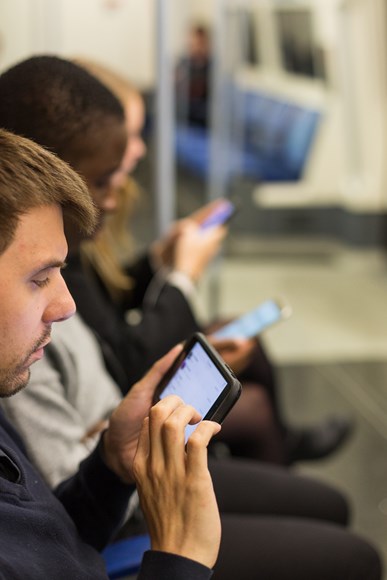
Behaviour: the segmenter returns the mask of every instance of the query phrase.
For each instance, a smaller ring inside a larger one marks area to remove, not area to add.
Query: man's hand
[[[190,423],[195,423],[201,418],[192,406],[185,405],[178,396],[170,396],[165,398],[151,409],[149,418],[145,419],[139,440],[138,448],[134,462],[134,472],[142,509],[146,519],[151,539],[152,549],[180,555],[197,561],[211,568],[215,565],[219,548],[221,531],[219,514],[211,478],[207,465],[207,446],[212,436],[219,432],[221,426],[213,422],[203,421],[190,436],[185,447],[185,427]]]
[[[250,362],[253,352],[256,347],[256,339],[242,339],[216,338],[211,335],[206,337],[212,345],[219,353],[227,364],[231,367],[235,374],[243,372]]]
[[[133,461],[137,446],[139,436],[144,418],[148,416],[156,386],[182,349],[180,344],[152,366],[151,370],[137,383],[131,388],[129,392],[112,414],[109,421],[109,426],[103,437],[103,449],[105,462],[110,469],[118,475],[123,482],[134,483],[133,468]]]
[[[101,420],[96,423],[86,432],[84,436],[81,440],[82,443],[87,444],[90,440],[95,439],[95,437],[106,429],[108,428],[109,423],[108,419],[104,419],[106,420]]]

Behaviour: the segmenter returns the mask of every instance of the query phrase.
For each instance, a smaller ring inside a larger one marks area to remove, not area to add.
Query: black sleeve
[[[129,498],[134,491],[136,487],[123,484],[118,478],[105,464],[102,459],[100,449],[101,442],[92,454],[82,462],[78,471],[75,475],[61,483],[54,492],[65,508],[74,522],[82,539],[98,550],[103,549],[109,542],[122,524],[125,516]]]
[[[144,556],[140,572],[136,580],[209,580],[212,575],[212,571],[208,568],[195,561],[175,555],[163,552],[155,551],[147,551]]]
[[[127,323],[121,311],[112,302],[92,275],[84,271],[79,262],[76,268],[70,261],[63,274],[70,291],[74,298],[79,313],[88,326],[92,328],[100,339],[108,345],[111,356],[116,358],[123,369],[127,384],[122,384],[118,377],[114,376],[124,393],[135,382],[140,379],[153,363],[175,345],[185,339],[199,328],[189,304],[180,290],[166,283],[161,289],[156,300],[150,305],[144,305],[141,321],[136,325],[131,325]],[[105,358],[109,371],[113,374],[111,369],[115,365],[110,365],[105,350]]]
[[[152,364],[178,343],[186,339],[194,332],[199,330],[199,326],[193,314],[191,307],[182,292],[177,288],[165,283],[161,289],[156,300],[152,304],[144,305],[140,322],[136,325],[130,326],[127,331],[130,335],[130,343],[128,347],[134,354],[138,374],[136,380],[141,377]]]
[[[152,364],[178,343],[184,340],[199,328],[188,303],[181,291],[174,287],[166,284],[162,289],[156,302],[152,305],[144,306],[140,322],[135,325],[128,324],[122,316],[117,316],[110,304],[105,304],[99,311],[99,315],[86,311],[82,305],[78,304],[79,311],[89,325],[94,326],[95,331],[110,345],[124,370],[127,380],[126,390],[143,376]]]
[[[130,290],[124,298],[121,305],[123,310],[127,310],[133,308],[139,308],[141,305],[148,287],[152,280],[154,273],[152,269],[148,255],[146,254],[132,264],[126,266],[125,273],[133,279],[134,283],[134,288]]]

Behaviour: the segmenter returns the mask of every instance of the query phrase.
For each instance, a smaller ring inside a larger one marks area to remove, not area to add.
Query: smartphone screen
[[[167,384],[160,395],[161,399],[168,395],[174,394],[180,396],[186,404],[194,406],[204,419],[229,382],[227,380],[218,369],[199,342],[196,342],[181,362],[178,369]],[[196,428],[198,424],[194,425],[188,425],[186,428],[186,441],[189,436]]]
[[[226,325],[213,334],[218,338],[250,338],[256,336],[266,328],[286,317],[290,315],[290,306],[283,307],[275,300],[267,300],[255,309],[247,313]]]
[[[210,215],[205,218],[200,225],[200,229],[207,229],[207,228],[222,224],[231,218],[235,211],[235,207],[233,203],[228,200],[224,200],[218,204]]]

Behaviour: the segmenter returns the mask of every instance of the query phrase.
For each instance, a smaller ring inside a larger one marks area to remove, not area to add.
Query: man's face
[[[57,206],[53,205],[33,209],[21,217],[11,244],[0,257],[0,397],[10,396],[25,386],[28,382],[30,365],[43,356],[43,347],[50,341],[51,323],[69,318],[75,311],[75,304],[60,273],[67,253],[67,245],[63,230],[62,210]]]

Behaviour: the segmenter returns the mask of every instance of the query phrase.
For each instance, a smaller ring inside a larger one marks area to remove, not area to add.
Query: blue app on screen
[[[189,404],[196,408],[203,418],[213,405],[227,384],[226,380],[219,371],[200,344],[196,343],[181,364],[179,368],[162,392],[161,398],[173,394],[178,395],[187,404]],[[186,441],[189,436],[196,428],[198,424],[186,426]]]

